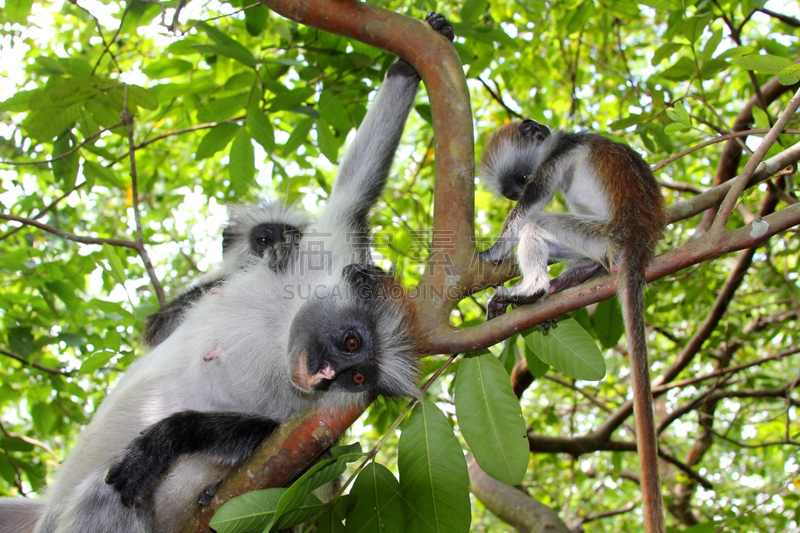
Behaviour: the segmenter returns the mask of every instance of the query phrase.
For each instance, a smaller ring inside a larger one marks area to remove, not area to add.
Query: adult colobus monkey
[[[416,372],[418,335],[413,314],[392,280],[368,262],[367,216],[380,195],[419,83],[418,74],[401,60],[392,67],[342,163],[327,206],[317,223],[302,236],[297,253],[283,272],[275,272],[263,261],[255,261],[229,276],[219,291],[210,291],[188,311],[183,322],[162,344],[133,364],[99,408],[46,494],[46,507],[36,526],[37,533],[111,532],[144,533],[177,531],[196,509],[198,497],[215,484],[283,420],[304,409],[320,405],[333,407],[364,402],[371,394],[418,395]],[[430,13],[428,21],[443,34],[452,36],[452,29],[443,17]],[[16,511],[28,519],[41,513],[40,502],[33,501]],[[0,533],[10,531],[4,516],[9,505],[0,506]]]
[[[203,276],[197,284],[177,296],[158,311],[148,316],[142,340],[149,346],[154,347],[161,343],[180,325],[189,309],[208,292],[217,288],[234,272],[242,268],[255,258],[263,258],[268,267],[275,272],[285,271],[290,260],[297,253],[302,234],[308,223],[306,215],[298,210],[278,202],[263,202],[253,205],[235,205],[229,207],[228,221],[223,231],[223,263],[220,269]]]
[[[551,135],[548,128],[529,119],[501,127],[488,142],[480,167],[482,178],[492,189],[517,202],[507,218],[501,234],[493,246],[480,254],[488,262],[500,262],[518,245],[518,262],[523,279],[510,288],[499,288],[489,305],[488,319],[503,313],[508,305],[533,303],[548,294],[585,281],[602,267],[608,269],[619,262],[619,294],[629,346],[646,527],[647,533],[663,533],[665,526],[657,459],[657,447],[645,336],[644,305],[645,272],[666,222],[663,199],[658,185],[647,163],[631,148],[594,134],[555,132]],[[563,194],[570,213],[543,213],[557,190]],[[570,268],[551,282],[547,270],[548,262],[567,261]]]

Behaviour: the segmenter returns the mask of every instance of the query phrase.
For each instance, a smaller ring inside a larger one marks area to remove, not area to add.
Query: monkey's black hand
[[[434,29],[438,31],[452,42],[454,41],[454,30],[452,24],[447,20],[445,16],[439,13],[432,11],[426,15],[426,22]]]

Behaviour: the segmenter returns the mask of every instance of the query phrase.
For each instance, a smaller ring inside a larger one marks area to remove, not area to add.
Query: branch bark
[[[470,479],[470,488],[474,495],[485,505],[487,509],[522,533],[573,533],[581,530],[569,528],[558,516],[556,511],[532,498],[517,488],[505,484],[492,478],[483,472],[471,455],[468,460],[468,467]]]

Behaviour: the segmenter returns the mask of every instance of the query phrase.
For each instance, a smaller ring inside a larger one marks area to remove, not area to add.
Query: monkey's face
[[[292,322],[288,344],[289,366],[292,383],[304,393],[327,390],[354,393],[371,391],[388,396],[418,396],[418,387],[416,374],[418,357],[409,318],[405,313],[403,303],[405,294],[382,269],[370,265],[350,265],[343,270],[343,280],[322,298],[311,299],[304,303]],[[395,294],[393,289],[398,289],[400,294]]]
[[[364,392],[378,386],[378,372],[375,359],[375,331],[367,318],[358,316],[358,309],[337,309],[333,315],[328,315],[318,324],[295,329],[293,324],[293,333],[290,343],[290,358],[293,362],[291,379],[295,386],[306,392],[329,390],[338,390],[348,392]],[[307,317],[317,315],[313,321],[318,321],[320,317],[317,312],[312,312],[301,318],[299,324],[304,324]]]
[[[505,197],[515,201],[519,199],[528,183],[532,177],[538,163],[540,146],[550,135],[550,131],[546,126],[539,124],[532,120],[526,119],[521,122],[508,124],[499,129],[489,140],[480,165],[480,172],[485,183]]]
[[[375,266],[353,264],[343,270],[343,281],[326,294],[324,298],[307,301],[295,317],[290,330],[289,351],[293,384],[304,391],[337,390],[349,392],[362,392],[378,386],[378,370],[375,356],[377,349],[377,335],[376,324],[378,312],[386,303],[377,299],[382,280],[388,276],[383,270]]]

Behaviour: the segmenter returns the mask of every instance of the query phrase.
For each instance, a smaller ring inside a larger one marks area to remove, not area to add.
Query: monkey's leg
[[[205,453],[235,464],[247,458],[261,441],[273,432],[280,425],[276,421],[262,417],[237,413],[226,413],[183,411],[174,414],[152,425],[130,444],[108,471],[105,481],[119,491],[123,505],[141,504],[159,479],[181,455]]]
[[[596,217],[566,213],[550,213],[532,212],[528,216],[519,234],[518,260],[522,278],[517,284],[509,288],[500,288],[490,303],[487,315],[489,320],[503,313],[509,304],[522,305],[533,303],[550,293],[550,281],[547,271],[547,264],[553,259],[559,260],[581,258],[587,258],[598,262],[607,260],[608,246],[602,221]]]

